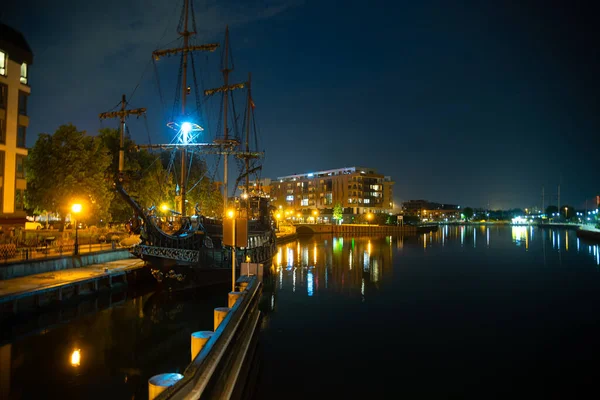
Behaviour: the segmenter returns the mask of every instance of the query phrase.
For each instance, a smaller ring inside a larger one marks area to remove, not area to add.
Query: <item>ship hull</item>
[[[197,250],[185,249],[176,249],[145,245],[138,245],[131,249],[132,254],[145,261],[155,279],[173,289],[179,289],[211,285],[231,282],[232,277],[231,270],[232,261],[231,260],[232,252],[230,248],[202,248]],[[247,262],[263,264],[265,272],[271,265],[272,259],[276,252],[276,247],[274,243],[248,249],[236,249],[236,276],[239,276],[240,266],[243,262]]]

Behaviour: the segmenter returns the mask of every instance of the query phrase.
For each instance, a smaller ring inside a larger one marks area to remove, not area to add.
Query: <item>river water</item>
[[[591,397],[597,397],[598,362],[600,354],[600,246],[577,239],[574,231],[521,227],[468,227],[446,226],[433,233],[405,236],[355,237],[309,236],[281,246],[273,261],[271,277],[266,279],[262,306],[264,314],[258,352],[260,362],[254,393],[256,399],[305,398],[446,398],[563,395],[569,399],[589,389]],[[228,284],[174,295],[151,289],[112,295],[112,306],[96,313],[89,303],[61,310],[60,315],[24,316],[0,329],[0,399],[42,398],[121,399],[147,399],[147,378],[162,372],[182,372],[190,360],[190,334],[196,330],[212,330],[213,308],[227,305]],[[101,296],[94,305],[108,301]]]
[[[575,398],[589,391],[587,398],[598,398],[598,363],[600,359],[600,253],[598,245],[579,240],[573,231],[524,227],[446,226],[433,233],[400,237],[311,236],[280,247],[274,262],[275,277],[271,312],[267,314],[261,342],[262,358],[255,399],[298,398],[481,398],[552,397]]]

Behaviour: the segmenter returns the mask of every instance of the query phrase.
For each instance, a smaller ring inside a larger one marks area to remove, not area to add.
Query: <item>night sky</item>
[[[263,176],[270,177],[357,165],[372,167],[395,180],[395,202],[420,198],[465,206],[501,208],[541,206],[541,190],[545,185],[546,205],[556,202],[557,185],[561,184],[561,203],[582,208],[600,192],[598,173],[599,135],[599,52],[593,29],[595,10],[588,4],[575,2],[487,1],[482,2],[432,1],[241,1],[195,0],[198,43],[222,41],[225,24],[230,26],[235,68],[231,81],[244,81],[249,71],[253,73],[253,94],[262,147],[266,153]],[[59,125],[70,122],[92,134],[102,127],[117,127],[116,121],[98,121],[98,114],[118,104],[121,94],[133,95],[131,107],[146,107],[152,143],[167,142],[172,131],[163,128],[166,116],[158,94],[155,71],[149,56],[154,49],[172,47],[182,1],[152,0],[2,0],[2,21],[23,32],[34,52],[34,64],[30,70],[31,95],[29,109],[28,147],[34,144],[38,133],[52,133]],[[220,50],[212,54],[200,54],[197,59],[207,86],[219,85]],[[177,68],[164,68],[171,60],[159,63],[160,86],[167,103],[172,101]],[[133,120],[130,126],[133,139],[142,144],[149,140],[144,123]],[[214,131],[216,115],[203,125]]]

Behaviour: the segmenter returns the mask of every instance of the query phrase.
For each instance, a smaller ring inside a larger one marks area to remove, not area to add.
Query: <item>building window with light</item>
[[[21,155],[17,154],[16,157],[16,178],[24,179],[25,177],[25,167],[24,169],[25,160],[26,156]]]
[[[20,115],[27,115],[27,102],[28,94],[22,91],[19,91],[18,111]]]
[[[28,67],[26,63],[22,63],[21,66],[21,71],[20,82],[23,84],[27,84],[28,82]]]
[[[8,59],[8,55],[2,50],[0,50],[0,75],[5,76],[6,76],[6,68]]]
[[[26,127],[21,125],[19,125],[17,131],[17,147],[22,148],[26,148]]]

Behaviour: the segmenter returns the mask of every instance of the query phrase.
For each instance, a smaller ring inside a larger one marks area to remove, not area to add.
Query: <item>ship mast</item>
[[[162,56],[182,53],[182,84],[181,91],[182,95],[181,102],[181,120],[179,124],[169,124],[169,126],[176,126],[183,135],[182,143],[180,147],[181,155],[180,194],[181,200],[180,209],[182,217],[186,215],[186,183],[187,179],[186,172],[187,150],[188,143],[187,138],[191,126],[189,122],[185,121],[186,115],[186,97],[188,93],[187,86],[187,63],[188,53],[192,51],[213,51],[220,45],[216,44],[196,45],[190,45],[189,40],[190,36],[196,34],[195,27],[193,32],[188,30],[189,8],[190,0],[184,0],[184,7],[183,30],[177,33],[183,38],[183,47],[177,48],[153,51],[153,55],[156,61]]]
[[[204,95],[209,96],[218,93],[223,93],[223,106],[224,124],[223,137],[215,139],[213,143],[223,146],[224,164],[224,177],[223,186],[224,188],[223,195],[224,214],[226,212],[228,201],[228,158],[234,147],[240,143],[236,138],[229,138],[228,119],[228,103],[229,91],[244,88],[245,83],[229,84],[229,73],[233,71],[233,66],[229,69],[229,30],[227,25],[225,34],[224,53],[222,69],[224,85],[218,88],[205,90]]]
[[[122,181],[123,177],[124,163],[124,142],[125,120],[127,116],[131,115],[135,115],[140,116],[146,112],[146,108],[142,108],[127,110],[125,108],[127,103],[125,94],[123,93],[121,103],[121,111],[109,112],[101,113],[99,116],[100,119],[115,118],[120,118],[120,140],[119,153],[118,176],[118,180]]]
[[[181,181],[180,189],[181,205],[180,211],[182,216],[186,216],[186,166],[187,150],[185,145],[181,147],[181,171],[180,175]],[[184,51],[182,55],[182,90],[181,88],[182,97],[181,101],[182,107],[181,117],[185,118],[186,114],[187,84],[187,60],[188,52]],[[185,10],[184,23],[184,31],[179,33],[183,38],[183,48],[187,50],[189,43],[189,37],[191,33],[188,30],[188,6],[189,0],[185,0],[184,3]]]
[[[250,124],[252,109],[251,82],[251,72],[248,75],[247,91],[248,91],[247,111],[245,147],[245,152],[249,154],[249,146]],[[246,196],[249,196],[249,167],[250,157],[245,157],[245,169],[246,173],[245,182],[245,190]],[[247,201],[247,209],[249,209],[249,198]]]

